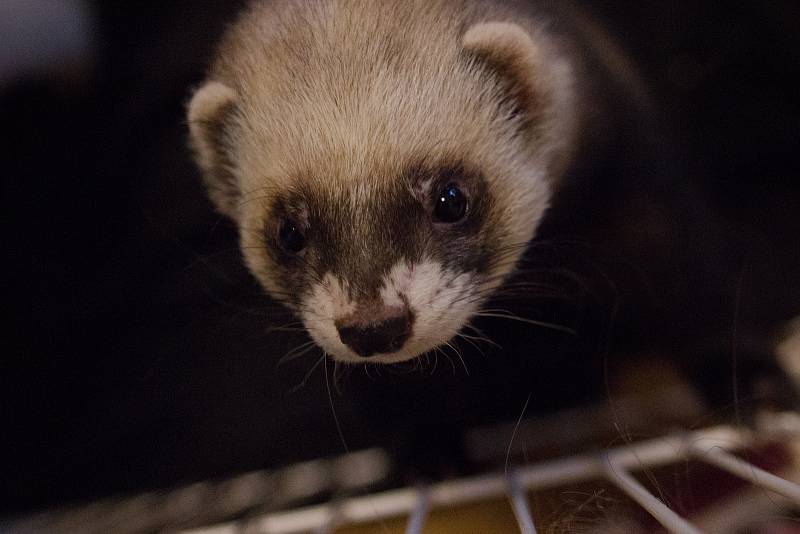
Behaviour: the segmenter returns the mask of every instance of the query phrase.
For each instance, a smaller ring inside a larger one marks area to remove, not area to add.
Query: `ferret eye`
[[[456,184],[447,184],[440,192],[435,199],[434,215],[437,220],[444,223],[455,223],[461,221],[466,214],[467,208],[467,197]]]
[[[305,237],[300,229],[299,225],[290,219],[284,219],[279,230],[279,240],[282,247],[287,251],[293,253],[298,253],[304,248],[305,242]]]

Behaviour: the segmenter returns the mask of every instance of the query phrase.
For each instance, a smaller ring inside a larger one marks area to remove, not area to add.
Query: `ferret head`
[[[446,343],[460,331],[517,263],[548,205],[552,182],[567,154],[568,116],[558,117],[569,89],[569,70],[542,59],[545,53],[522,27],[510,22],[468,22],[466,11],[429,2],[351,2],[292,5],[278,2],[254,7],[229,31],[207,82],[197,90],[188,108],[191,142],[216,209],[237,222],[244,261],[269,294],[295,311],[316,343],[338,361],[391,363],[410,359]]]

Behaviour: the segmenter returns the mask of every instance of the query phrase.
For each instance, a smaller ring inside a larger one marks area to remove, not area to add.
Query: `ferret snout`
[[[407,307],[384,307],[378,310],[364,308],[345,318],[335,322],[341,341],[357,354],[364,358],[379,354],[386,354],[396,352],[401,349],[411,334],[413,323],[413,315]]]

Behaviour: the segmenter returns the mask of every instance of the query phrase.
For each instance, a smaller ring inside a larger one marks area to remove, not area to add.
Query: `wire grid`
[[[269,534],[330,533],[344,527],[367,528],[372,524],[388,520],[411,534],[423,532],[428,526],[435,528],[437,513],[470,504],[469,509],[508,499],[513,516],[507,519],[525,534],[538,532],[529,504],[529,492],[605,481],[615,486],[673,533],[694,533],[702,531],[654,496],[630,474],[635,471],[666,466],[692,459],[713,466],[752,484],[694,518],[710,531],[725,531],[731,525],[741,525],[775,503],[777,495],[783,496],[783,502],[800,506],[800,486],[744,461],[733,453],[753,446],[786,444],[796,457],[800,448],[800,413],[774,414],[752,431],[723,426],[694,432],[684,432],[603,451],[510,468],[505,472],[452,480],[433,485],[392,490],[286,510],[286,506],[302,501],[336,480],[337,487],[359,491],[383,480],[391,466],[385,451],[372,448],[325,460],[319,459],[292,465],[275,472],[257,471],[217,482],[205,481],[164,493],[152,492],[128,498],[111,498],[84,506],[43,512],[11,522],[0,521],[0,532],[15,534],[47,533],[76,534],[167,532],[190,534]],[[799,476],[796,460],[790,471],[781,474],[793,479]]]
[[[721,426],[699,431],[681,433],[608,450],[595,454],[579,455],[533,465],[513,468],[506,473],[473,477],[423,487],[394,490],[371,495],[351,498],[338,503],[313,506],[297,510],[268,514],[250,523],[247,533],[270,534],[328,533],[337,528],[408,515],[406,534],[421,534],[431,509],[458,505],[506,496],[509,500],[521,534],[536,534],[536,526],[528,504],[527,492],[557,486],[601,478],[611,482],[642,507],[669,532],[677,534],[696,534],[704,532],[676,513],[650,492],[632,476],[631,471],[659,466],[692,458],[717,467],[758,487],[775,493],[800,506],[800,485],[772,474],[736,456],[731,452],[748,447],[754,440],[752,433],[728,426]],[[225,524],[217,527],[188,531],[184,534],[233,534],[242,531],[235,524]],[[797,437],[799,431],[794,423],[790,434]],[[796,423],[796,414],[788,414],[792,422]]]

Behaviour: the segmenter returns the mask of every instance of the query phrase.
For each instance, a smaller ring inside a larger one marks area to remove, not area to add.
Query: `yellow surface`
[[[638,508],[621,492],[604,481],[592,481],[565,487],[561,487],[530,493],[528,501],[538,532],[549,534],[577,533],[598,530],[605,526],[619,524],[620,519],[625,517]],[[518,534],[519,528],[507,497],[496,498],[449,508],[434,508],[425,522],[423,534]],[[404,516],[383,521],[339,528],[334,534],[404,534],[408,518]]]
[[[498,499],[445,509],[433,509],[425,523],[424,534],[506,534],[519,532],[511,507],[506,499]],[[344,528],[336,530],[336,534],[404,534],[407,518],[399,518],[382,522]]]

